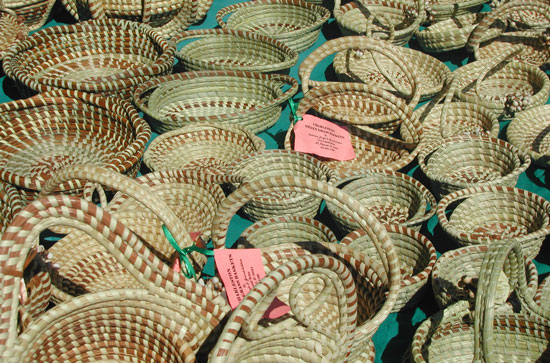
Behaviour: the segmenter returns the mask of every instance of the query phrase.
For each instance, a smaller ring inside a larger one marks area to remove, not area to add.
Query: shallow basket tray
[[[178,50],[175,55],[186,71],[197,70],[229,70],[282,73],[288,73],[290,68],[298,62],[298,53],[285,44],[277,40],[255,32],[217,28],[215,29],[196,29],[183,32],[173,39],[177,46]]]
[[[6,76],[14,80],[19,92],[25,96],[56,89],[75,90],[106,95],[115,95],[119,97],[129,99],[132,91],[137,85],[149,79],[172,71],[175,48],[174,44],[166,41],[162,36],[146,25],[118,19],[102,19],[69,25],[58,25],[39,30],[10,48],[4,56],[3,65]]]
[[[438,203],[436,212],[441,228],[457,241],[459,245],[488,244],[496,240],[519,239],[525,255],[531,259],[536,257],[545,238],[550,232],[550,202],[536,194],[520,188],[496,186],[489,185],[469,188],[456,191],[448,195]]]
[[[246,127],[253,133],[258,133],[267,129],[276,123],[280,116],[282,109],[282,104],[296,93],[298,86],[297,80],[287,75],[279,74],[266,74],[255,72],[233,71],[195,71],[179,73],[160,77],[144,83],[137,87],[133,95],[133,101],[156,132],[161,133],[177,129],[183,126],[201,121],[231,125],[238,125]]]
[[[18,18],[17,14],[12,10],[2,7],[2,3],[0,1],[0,61],[2,60],[7,49],[12,45],[18,41],[22,39],[28,34],[29,30],[25,24],[23,23],[22,19]]]
[[[219,10],[216,15],[216,19],[221,28],[256,32],[281,41],[297,52],[301,52],[312,46],[319,36],[323,24],[329,19],[330,11],[325,7],[313,4],[303,0],[254,0],[227,6]]]

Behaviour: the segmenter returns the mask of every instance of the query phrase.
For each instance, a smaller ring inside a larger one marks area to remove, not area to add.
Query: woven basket
[[[536,257],[545,238],[550,232],[550,202],[534,193],[519,188],[492,186],[475,187],[457,191],[448,195],[439,202],[436,211],[441,228],[454,238],[460,245],[487,244],[497,240],[504,240],[514,238],[521,240],[525,255],[531,259]]]
[[[139,84],[151,78],[171,72],[173,65],[175,45],[166,41],[149,26],[119,19],[103,19],[70,25],[58,25],[39,30],[7,51],[4,57],[3,67],[7,76],[16,81],[16,86],[22,95],[28,96],[37,92],[43,92],[56,89],[64,89],[111,95],[129,99],[134,88]]]
[[[24,204],[22,200],[19,192],[13,185],[4,182],[0,182],[0,237],[4,232],[5,230],[11,222],[16,214],[23,209]]]
[[[227,169],[231,163],[245,155],[260,151],[265,149],[265,141],[259,137],[251,133],[247,128],[236,125],[216,123],[197,122],[160,135],[151,142],[145,152],[143,160],[150,170],[183,169],[196,168],[206,170],[210,173],[223,175],[227,173]]]
[[[240,185],[256,180],[283,175],[289,175],[307,177],[324,182],[332,182],[333,174],[329,168],[310,155],[289,150],[275,149],[271,150],[265,150],[246,155],[234,161],[228,168],[228,174],[240,180],[240,183],[231,183],[232,187],[236,188]],[[250,201],[243,207],[243,211],[251,221],[256,221],[282,215],[296,215],[313,218],[317,215],[321,202],[320,198],[308,194],[292,192],[294,193],[267,193]]]
[[[262,248],[285,243],[290,243],[310,241],[338,243],[338,239],[330,229],[321,222],[311,218],[294,215],[282,215],[284,216],[273,217],[261,220],[254,223],[245,229],[241,234],[236,243],[239,248]]]
[[[182,32],[177,38],[173,39],[179,49],[176,53],[176,57],[182,64],[185,70],[230,70],[281,73],[286,73],[298,62],[298,53],[282,42],[261,34],[253,32],[227,29],[198,29]]]
[[[538,287],[536,291],[534,296],[534,300],[539,306],[547,308],[547,306],[546,301],[547,303],[549,296],[550,298],[550,279],[547,275],[541,282]]]
[[[385,225],[398,224],[419,231],[422,225],[435,214],[436,200],[430,191],[417,180],[405,174],[389,170],[373,170],[366,172],[356,179],[342,186],[342,190],[352,195]],[[327,208],[336,223],[346,235],[359,227],[350,216],[343,214],[343,211],[327,203]]]
[[[418,152],[418,158],[419,167],[428,178],[432,186],[432,191],[436,197],[442,197],[452,192],[469,187],[490,185],[515,186],[520,174],[527,170],[531,162],[530,157],[511,144],[501,140],[486,136],[474,135],[458,135],[456,136],[448,137],[427,145]]]
[[[7,49],[11,46],[18,41],[23,39],[29,31],[26,25],[24,24],[22,19],[18,17],[16,13],[12,10],[2,7],[2,3],[0,0],[0,61],[2,60]]]
[[[398,297],[396,303],[394,304],[392,312],[397,312],[406,309],[415,309],[424,293],[424,287],[427,283],[437,258],[436,250],[428,238],[416,231],[406,227],[393,224],[385,226],[400,259],[401,273],[402,278]],[[364,230],[357,230],[348,234],[342,239],[341,244],[353,248],[373,257],[377,255],[377,250]]]
[[[499,1],[498,6],[495,10],[495,14],[498,14],[500,18],[505,18],[510,29],[513,30],[522,30],[543,31],[548,28],[548,23],[550,20],[550,6],[545,0],[509,0],[507,1]]]
[[[2,0],[3,6],[0,7],[12,10],[17,16],[22,18],[24,24],[29,31],[37,30],[46,24],[47,21],[50,20],[50,15],[56,1],[54,0]]]
[[[102,166],[117,172],[133,176],[138,172],[145,147],[151,135],[151,129],[129,102],[113,98],[106,98],[87,93],[60,90],[42,94],[26,99],[0,104],[1,134],[2,145],[0,149],[0,179],[17,186],[25,201],[33,200],[51,175],[68,165],[89,163]],[[70,193],[80,193],[85,184],[76,181],[72,181],[59,186],[58,190]]]
[[[426,0],[424,5],[426,13],[425,19],[427,24],[430,24],[440,22],[450,18],[459,16],[470,13],[477,13],[483,6],[486,1],[487,0]]]
[[[154,130],[160,133],[176,129],[188,124],[203,121],[245,126],[253,133],[258,133],[267,129],[276,123],[280,116],[282,109],[282,104],[296,93],[298,86],[298,81],[289,76],[280,74],[265,74],[253,72],[229,71],[194,71],[174,74],[157,78],[144,83],[137,87],[133,95],[134,104],[144,113],[145,117],[151,124]]]
[[[381,39],[400,46],[405,45],[415,33],[425,18],[424,1],[419,0],[415,1],[407,2],[395,0],[362,0],[352,1],[342,6],[340,0],[335,0],[333,12],[335,20],[344,36],[353,35],[361,35]]]
[[[329,18],[330,12],[327,8],[301,0],[253,0],[239,3],[222,8],[216,15],[216,19],[221,28],[256,32],[276,39],[286,44],[297,52],[301,52],[312,46],[319,37],[321,27]]]
[[[506,131],[507,140],[521,150],[530,156],[534,163],[542,167],[549,166],[550,157],[548,129],[550,125],[550,105],[544,105],[535,107],[517,114],[508,125]]]
[[[113,0],[61,0],[62,4],[71,15],[78,21],[83,21],[92,19],[109,18],[116,18],[129,20],[139,22],[150,25],[156,31],[167,39],[178,34],[194,23],[196,23],[203,19],[210,8],[213,0],[186,0],[182,1],[174,0],[139,0],[141,1],[133,0],[119,1]]]

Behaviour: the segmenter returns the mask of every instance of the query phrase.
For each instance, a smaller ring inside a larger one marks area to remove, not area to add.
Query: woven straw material
[[[182,64],[185,70],[231,70],[282,73],[288,73],[290,68],[298,62],[298,53],[282,42],[255,32],[215,28],[217,29],[199,29],[182,32],[177,38],[173,39],[179,49],[176,53],[176,57]]]
[[[222,8],[216,15],[216,19],[221,28],[256,32],[281,41],[297,52],[301,52],[312,46],[319,37],[321,27],[329,18],[330,12],[327,8],[301,0],[253,0],[239,3]]]
[[[120,173],[134,176],[139,169],[145,146],[151,135],[150,128],[128,101],[111,98],[106,98],[87,93],[60,90],[42,94],[26,99],[8,102],[0,105],[1,132],[0,163],[0,179],[17,186],[25,200],[29,201],[35,198],[38,191],[43,188],[48,178],[57,171],[68,165],[89,163],[99,165]],[[77,181],[72,181],[59,186],[58,191],[80,193],[85,184]]]
[[[333,65],[339,80],[343,81],[362,82],[369,84],[374,83],[392,92],[398,92],[391,83],[399,83],[399,90],[406,90],[411,94],[412,87],[407,78],[392,59],[376,54],[349,49],[336,54],[333,61]],[[442,62],[436,58],[424,53],[408,48],[400,47],[395,49],[400,57],[408,63],[415,71],[420,88],[420,101],[428,100],[442,90],[445,81],[451,72],[449,68]],[[379,69],[379,67],[392,76],[392,81],[389,81]]]
[[[353,35],[360,35],[385,40],[393,44],[401,46],[406,44],[418,29],[425,18],[424,1],[419,0],[415,1],[407,2],[396,0],[358,0],[342,5],[340,0],[335,0],[333,12],[335,20],[344,36]]]
[[[521,240],[525,255],[531,259],[536,257],[545,238],[550,232],[550,202],[534,193],[519,188],[490,186],[480,186],[457,191],[448,195],[438,203],[436,212],[441,228],[454,238],[461,245],[484,244],[491,243],[496,240],[503,240],[514,238]]]
[[[329,168],[310,155],[289,150],[274,149],[272,150],[265,150],[246,155],[234,161],[228,168],[228,174],[239,179],[240,183],[231,183],[232,187],[236,188],[240,185],[256,180],[260,180],[266,177],[274,177],[282,175],[290,175],[310,178],[324,182],[332,182],[333,173]],[[320,198],[305,193],[294,192],[290,193],[267,193],[251,200],[244,206],[242,211],[253,221],[257,221],[267,218],[283,215],[296,215],[308,217],[315,217],[318,213],[321,202]]]
[[[17,16],[22,18],[25,25],[28,31],[36,30],[42,27],[50,19],[50,15],[56,1],[54,0],[3,0],[3,7],[11,10],[15,12]]]
[[[265,219],[255,222],[244,230],[239,237],[236,243],[238,247],[247,248],[262,248],[285,243],[291,243],[307,241],[324,242],[338,243],[338,240],[334,233],[323,223],[311,218],[293,215],[284,215]]]
[[[486,59],[495,57],[507,48],[518,45],[522,46],[522,51],[514,57],[514,60],[531,64],[539,67],[545,64],[550,57],[550,38],[548,34],[542,33],[537,33],[526,31],[516,32],[507,32],[492,40],[481,44],[475,51],[474,55],[476,60]]]
[[[548,129],[550,125],[550,105],[542,105],[516,114],[506,129],[507,140],[521,150],[530,156],[534,163],[542,167],[549,167],[550,153],[550,140],[548,134]]]
[[[22,19],[18,17],[14,11],[2,7],[0,1],[0,61],[1,61],[7,49],[12,45],[26,36],[29,31],[26,25],[24,24]]]
[[[142,1],[132,0],[96,0],[92,1],[80,0],[61,0],[62,4],[71,15],[78,21],[103,18],[117,18],[140,22],[147,24],[154,28],[158,33],[167,38],[171,37],[178,34],[186,29],[191,25],[200,21],[206,14],[210,8],[213,0],[186,0],[182,1],[174,0],[146,0]]]
[[[431,276],[431,284],[435,300],[441,310],[451,305],[460,300],[474,301],[475,295],[470,281],[477,281],[480,275],[480,270],[484,259],[488,249],[486,245],[474,245],[470,246],[465,246],[443,253],[437,260],[433,268]],[[510,311],[512,306],[505,303],[509,300],[511,293],[511,288],[507,277],[510,273],[504,273],[499,278],[499,287],[494,297],[497,304],[501,305],[498,309]],[[530,259],[525,259],[525,269],[528,277],[527,281],[530,291],[534,291],[537,287],[538,281],[538,273],[535,265]]]
[[[547,275],[541,282],[538,287],[536,291],[534,296],[534,300],[539,306],[543,307],[548,308],[546,303],[550,297],[550,279]]]
[[[282,104],[296,93],[298,86],[297,80],[292,77],[281,74],[265,74],[254,72],[230,71],[195,71],[173,74],[157,78],[144,83],[137,87],[133,95],[134,104],[144,113],[145,117],[151,124],[154,130],[160,133],[172,130],[200,121],[204,121],[229,125],[240,125],[249,128],[251,132],[258,133],[267,129],[276,123],[280,116],[282,109]]]
[[[102,19],[70,25],[58,25],[39,30],[9,49],[4,56],[3,67],[7,76],[16,81],[16,85],[20,93],[27,96],[37,92],[43,92],[56,89],[76,90],[120,97],[129,99],[134,88],[139,84],[151,78],[171,72],[173,65],[175,45],[165,40],[149,26],[124,20],[114,19]]]
[[[406,227],[397,225],[386,225],[386,229],[395,247],[400,260],[401,272],[402,279],[400,285],[399,295],[393,307],[392,312],[396,312],[406,309],[415,309],[424,292],[424,287],[427,283],[437,258],[436,250],[430,240],[423,235],[416,231]],[[342,239],[341,244],[358,250],[375,259],[377,254],[376,249],[366,232],[362,230],[358,230],[350,233]]]
[[[450,18],[460,16],[465,14],[478,12],[486,1],[487,0],[426,0],[425,5],[426,15],[425,19],[427,24],[431,24],[443,21]],[[412,4],[412,0],[408,1]]]
[[[436,201],[433,195],[425,186],[415,179],[405,174],[389,170],[371,170],[345,185],[340,185],[342,190],[351,194],[385,225],[398,224],[419,231],[422,225],[435,214]],[[359,227],[350,216],[344,214],[343,211],[327,203],[327,208],[333,219],[345,234],[352,232]]]
[[[183,169],[198,168],[213,174],[223,175],[228,173],[227,169],[232,162],[241,157],[265,149],[265,141],[258,136],[251,133],[247,128],[229,124],[197,122],[163,134],[158,136],[149,144],[144,156],[144,163],[152,170]]]
[[[14,217],[19,211],[23,209],[24,203],[21,198],[19,191],[12,185],[4,182],[0,182],[0,235],[2,235],[5,230],[11,222]]]
[[[459,135],[440,139],[442,140],[427,145],[420,150],[417,157],[420,168],[430,181],[432,187],[432,191],[436,197],[442,197],[452,192],[469,187],[490,185],[515,186],[520,174],[527,170],[531,162],[530,157],[511,144],[502,140],[480,135]]]

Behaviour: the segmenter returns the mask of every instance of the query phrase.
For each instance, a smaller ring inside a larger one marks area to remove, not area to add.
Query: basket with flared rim
[[[183,32],[173,39],[178,48],[175,55],[186,71],[199,70],[227,70],[250,71],[266,73],[288,73],[289,69],[298,62],[298,53],[284,43],[265,35],[249,31],[215,28],[217,29],[196,29]]]
[[[222,175],[227,174],[227,169],[232,162],[248,154],[260,151],[265,149],[265,141],[243,126],[219,123],[197,122],[162,134],[155,138],[149,145],[144,154],[144,162],[150,170],[158,170],[196,168],[206,170],[210,173]]]
[[[458,190],[449,194],[439,201],[436,212],[441,228],[457,241],[461,245],[489,244],[496,240],[519,239],[526,255],[530,260],[536,257],[545,238],[550,232],[550,203],[538,195],[523,189],[503,186],[487,185]]]
[[[252,133],[257,133],[267,129],[276,123],[280,116],[282,109],[282,104],[296,93],[298,86],[297,80],[287,75],[279,74],[266,74],[255,72],[233,71],[191,71],[159,77],[144,83],[135,89],[133,100],[137,107],[144,113],[144,117],[150,122],[154,130],[160,133],[169,131],[192,123],[201,122],[236,124],[247,127]]]
[[[322,25],[330,18],[330,11],[325,7],[301,0],[255,0],[227,6],[219,10],[216,15],[216,19],[221,28],[256,32],[281,41],[297,52],[301,52],[313,45],[319,36]]]

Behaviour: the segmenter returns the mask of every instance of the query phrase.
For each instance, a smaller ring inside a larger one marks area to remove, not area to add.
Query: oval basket
[[[282,104],[296,93],[298,86],[297,80],[289,76],[280,74],[265,74],[254,72],[228,71],[195,71],[174,74],[156,78],[144,83],[137,87],[133,95],[133,100],[136,106],[141,110],[156,132],[161,133],[173,130],[192,123],[201,122],[222,123],[228,125],[238,125],[247,127],[251,132],[256,133],[263,131],[275,124],[279,118],[282,110]]]
[[[392,312],[397,312],[406,309],[415,309],[424,292],[424,288],[427,283],[437,258],[436,250],[430,240],[420,233],[404,226],[386,224],[385,226],[400,259],[401,273],[402,278],[398,297],[394,306]],[[351,247],[373,257],[377,255],[377,250],[364,230],[357,230],[350,233],[343,238],[340,243],[346,246]]]
[[[8,48],[18,41],[22,39],[27,35],[29,31],[28,27],[24,24],[22,19],[18,17],[16,13],[12,10],[2,7],[2,2],[0,2],[0,61],[3,59],[4,55]]]
[[[116,96],[129,99],[134,87],[151,78],[171,72],[173,65],[175,45],[165,40],[149,26],[119,19],[103,19],[69,25],[57,25],[37,31],[8,50],[4,56],[3,67],[7,76],[15,81],[19,92],[25,96],[56,89],[65,89]]]
[[[301,0],[253,0],[239,3],[222,8],[216,15],[216,19],[221,28],[256,32],[281,41],[297,52],[301,52],[313,45],[319,36],[322,26],[329,18],[330,12],[327,8]]]
[[[502,140],[480,135],[459,135],[440,139],[442,140],[427,145],[418,152],[418,158],[419,167],[428,178],[433,188],[432,191],[436,197],[442,197],[452,192],[469,187],[487,185],[515,186],[520,174],[527,170],[531,162],[530,157],[511,144]]]
[[[482,0],[426,0],[425,5],[426,15],[425,19],[428,24],[440,22],[450,18],[469,13],[477,13],[486,1]]]
[[[550,232],[550,202],[536,194],[519,188],[494,186],[480,186],[457,191],[448,195],[437,204],[437,215],[441,228],[456,240],[460,245],[489,244],[496,240],[519,239],[523,247],[525,256],[531,259],[536,257],[545,238]]]
[[[389,170],[373,170],[367,171],[356,179],[342,186],[342,190],[351,194],[373,214],[384,225],[396,224],[419,231],[423,223],[432,217],[435,213],[436,200],[432,194],[425,186],[415,179],[405,174]],[[353,223],[353,219],[327,202],[327,208],[333,219],[345,234],[349,233],[357,229],[358,225]]]
[[[66,166],[76,164],[95,164],[120,173],[135,176],[139,169],[146,144],[151,136],[151,130],[130,103],[120,99],[102,97],[88,93],[61,91],[54,91],[29,98],[0,104],[0,116],[2,120],[0,128],[0,179],[16,186],[20,191],[24,200],[31,201],[44,186],[48,178]],[[80,193],[85,184],[78,181],[72,181],[59,186],[58,191],[74,193]]]
[[[213,174],[225,175],[230,164],[237,159],[249,154],[265,149],[265,141],[259,137],[251,133],[247,128],[236,125],[215,124],[202,122],[197,122],[160,135],[149,144],[144,156],[144,162],[150,170],[181,169],[201,169]]]
[[[215,29],[199,29],[182,32],[179,36],[173,39],[179,50],[175,53],[176,57],[187,71],[200,70],[229,70],[282,73],[288,73],[291,67],[297,63],[299,54],[284,43],[264,35],[255,32],[217,28]]]

